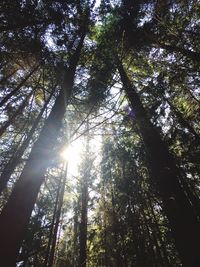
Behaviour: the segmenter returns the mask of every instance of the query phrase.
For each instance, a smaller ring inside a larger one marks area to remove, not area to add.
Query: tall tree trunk
[[[107,231],[108,233],[107,228],[107,224],[105,216],[106,217],[104,214],[103,226],[104,230],[103,242],[103,246],[105,251],[104,255],[103,264],[106,266],[104,267],[109,267],[109,263],[108,252],[108,246],[107,242],[108,244],[107,238],[108,240],[107,234],[108,236]],[[105,205],[104,208],[105,210]]]
[[[69,67],[65,74],[64,84],[61,89],[50,114],[43,128],[37,141],[34,145],[26,164],[21,174],[7,203],[2,211],[0,218],[0,247],[2,248],[0,251],[0,260],[2,265],[5,266],[14,267],[19,249],[22,243],[27,226],[40,188],[45,178],[45,173],[49,165],[52,151],[55,146],[59,132],[62,126],[62,120],[63,120],[66,108],[66,101],[70,98],[74,81],[75,73],[84,39],[85,32],[81,37],[77,48],[70,61]]]
[[[121,250],[119,246],[119,234],[120,236],[119,227],[119,221],[117,217],[117,215],[115,209],[116,209],[115,198],[114,193],[113,184],[111,184],[111,194],[112,212],[113,221],[112,226],[112,231],[114,235],[115,247],[116,245],[115,250],[114,256],[115,258],[115,263],[116,267],[124,267],[124,263],[121,254]]]
[[[42,108],[35,121],[27,136],[14,156],[9,161],[5,166],[2,172],[0,179],[0,195],[6,187],[7,183],[15,169],[21,161],[21,159],[32,138],[35,131],[36,130],[44,112],[47,107],[52,96],[55,91],[55,88],[54,88],[51,93],[49,97]]]
[[[49,264],[46,266],[51,267],[53,267],[54,266],[55,254],[56,245],[58,229],[59,228],[61,212],[63,203],[63,199],[65,190],[65,187],[67,175],[67,169],[68,167],[66,162],[64,169],[64,171],[62,174],[62,179],[60,187],[61,187],[60,190],[61,190],[59,196],[58,206],[57,208],[55,222],[53,234],[52,243],[49,258]]]
[[[200,255],[199,251],[200,239],[200,224],[197,217],[194,213],[193,208],[184,191],[180,182],[180,178],[181,176],[173,158],[173,157],[169,152],[167,147],[154,127],[148,118],[134,87],[131,83],[121,63],[118,61],[118,68],[124,88],[131,105],[132,109],[135,114],[135,119],[138,125],[143,141],[145,145],[150,169],[155,182],[163,202],[163,208],[167,216],[175,240],[176,246],[184,267],[196,267],[200,266]]]
[[[56,199],[54,207],[53,216],[51,224],[49,236],[48,241],[46,252],[44,263],[44,265],[42,266],[46,267],[48,266],[49,258],[51,250],[52,239],[53,237],[54,228],[56,217],[56,215],[58,207],[59,198],[61,187],[62,174],[59,178],[59,181],[58,186],[56,192]]]
[[[79,206],[75,206],[78,205],[74,200],[74,205],[73,203],[74,208],[73,211],[74,209],[73,225],[73,253],[72,262],[72,266],[77,267],[78,263],[78,252],[77,254],[78,248],[78,232],[79,224],[78,220],[79,214]]]
[[[91,163],[91,159],[89,153],[89,143],[90,139],[89,134],[89,124],[88,119],[86,123],[87,126],[86,149],[85,164],[83,172],[83,175],[81,179],[81,211],[80,232],[80,247],[79,263],[79,267],[86,267],[87,265],[87,241],[88,221],[88,201],[89,197],[88,188],[89,184],[88,183],[90,178],[91,168],[92,167]]]
[[[84,178],[82,182],[81,197],[81,213],[80,232],[80,267],[86,267],[87,255],[87,223],[88,205],[88,183],[87,181],[88,177],[84,177],[85,179]]]

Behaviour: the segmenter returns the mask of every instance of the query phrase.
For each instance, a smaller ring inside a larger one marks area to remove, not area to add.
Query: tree
[[[158,134],[147,117],[141,102],[135,90],[127,76],[121,63],[119,61],[118,65],[119,71],[123,85],[134,112],[147,152],[147,156],[152,175],[158,187],[163,203],[163,207],[167,216],[175,239],[176,245],[183,263],[186,267],[191,264],[197,267],[200,261],[197,247],[198,247],[199,224],[197,216],[194,211],[186,192],[184,192],[182,188],[180,175],[173,158],[168,151],[166,145],[163,143]],[[191,232],[187,234],[187,229],[191,229]],[[187,247],[185,244],[191,244]],[[191,248],[192,244],[194,248]]]
[[[16,261],[17,254],[19,250],[24,234],[27,225],[40,187],[45,177],[44,175],[49,163],[47,159],[47,151],[51,151],[54,147],[56,143],[56,138],[62,125],[62,120],[65,114],[66,104],[71,95],[76,69],[83,44],[87,28],[84,20],[81,29],[81,34],[78,45],[74,53],[70,59],[69,66],[65,72],[65,76],[62,82],[62,86],[49,116],[43,128],[37,141],[32,149],[30,156],[16,185],[8,201],[1,214],[0,221],[0,233],[2,244],[4,248],[1,252],[1,261],[6,265],[14,266]],[[3,239],[5,235],[7,239]],[[8,217],[9,219],[9,225],[8,222]]]

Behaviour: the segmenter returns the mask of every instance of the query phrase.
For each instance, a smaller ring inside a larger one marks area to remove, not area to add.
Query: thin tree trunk
[[[89,197],[88,188],[89,184],[88,183],[90,178],[91,172],[91,166],[92,168],[89,152],[89,144],[90,140],[89,133],[89,123],[88,119],[86,123],[87,127],[86,148],[85,164],[84,169],[83,175],[81,179],[81,208],[80,235],[80,244],[79,267],[86,267],[87,265],[87,241],[88,221],[88,201]]]
[[[19,107],[14,113],[8,121],[7,121],[1,126],[0,131],[0,137],[4,134],[7,129],[15,120],[18,115],[22,114],[24,109],[26,105],[33,93],[32,91],[25,99]]]
[[[35,131],[39,124],[43,114],[49,103],[50,99],[51,99],[54,92],[55,92],[55,88],[54,88],[51,93],[48,99],[45,103],[34,123],[28,134],[26,138],[23,142],[16,154],[10,160],[6,165],[3,170],[0,179],[0,195],[6,187],[7,183],[9,180],[16,167],[18,166],[21,161],[21,159],[32,138]]]
[[[87,223],[88,205],[88,183],[87,181],[88,177],[84,177],[85,179],[84,178],[82,182],[81,197],[81,213],[80,232],[80,267],[86,267],[87,255]]]
[[[59,179],[58,187],[56,191],[56,199],[54,209],[53,216],[51,224],[49,237],[48,240],[48,244],[47,246],[45,259],[44,264],[43,266],[46,267],[48,266],[49,258],[51,250],[51,247],[53,235],[54,226],[56,218],[56,215],[58,206],[59,198],[61,187],[61,183],[62,175]]]
[[[107,236],[107,227],[106,218],[105,218],[103,222],[105,223],[103,225],[104,229],[103,244],[105,251],[104,255],[104,259],[103,264],[106,266],[104,267],[109,267],[108,251],[108,247],[107,242],[108,244],[107,239],[108,239]],[[106,217],[105,215],[103,216]]]
[[[75,206],[76,204],[74,201],[74,210],[73,227],[73,250],[72,265],[73,267],[77,267],[78,257],[77,253],[78,249],[78,229],[79,225],[78,218],[79,207],[77,206]]]
[[[199,251],[200,241],[200,224],[193,211],[193,208],[184,191],[180,182],[180,174],[172,155],[169,152],[164,142],[162,141],[160,136],[147,117],[146,113],[138,96],[135,89],[128,78],[120,61],[118,64],[118,68],[124,88],[131,105],[132,109],[135,114],[135,119],[137,123],[146,148],[147,155],[149,166],[163,202],[163,207],[169,221],[170,225],[181,260],[184,267],[196,267],[200,266],[200,255]]]
[[[49,165],[52,151],[56,144],[58,134],[62,126],[62,120],[63,120],[66,108],[66,103],[70,98],[74,81],[75,73],[84,39],[85,33],[81,37],[79,44],[75,52],[70,61],[69,67],[65,75],[65,82],[57,98],[50,114],[41,132],[37,142],[35,143],[25,166],[18,181],[17,182],[11,195],[7,203],[3,209],[0,218],[0,262],[5,266],[14,267],[19,249],[22,243],[27,226],[40,188],[45,178],[45,173]]]
[[[60,222],[61,213],[63,202],[64,194],[65,190],[65,186],[67,177],[67,168],[68,170],[67,162],[64,168],[64,171],[62,179],[61,188],[60,190],[58,206],[56,214],[54,230],[53,235],[52,245],[50,253],[49,267],[53,267],[55,258],[55,252],[57,239],[57,235]]]
[[[41,65],[41,61],[37,66],[33,68],[19,84],[18,86],[9,93],[1,100],[0,104],[0,108],[14,95],[18,92],[18,91],[25,83],[33,74],[39,67]]]
[[[67,176],[67,169],[68,167],[66,162],[64,169],[64,173],[62,173],[62,181],[60,187],[61,185],[60,191],[61,189],[59,196],[58,206],[57,208],[55,222],[53,234],[52,243],[49,258],[49,264],[46,266],[50,267],[53,267],[55,258],[55,252],[57,237],[58,230],[60,222],[61,210],[62,210],[63,200],[65,189],[66,180]]]
[[[115,258],[116,266],[119,267],[123,267],[124,265],[124,263],[120,252],[119,243],[118,245],[119,237],[119,226],[118,228],[119,223],[116,212],[115,211],[115,205],[116,207],[115,200],[113,186],[113,184],[111,184],[111,194],[112,212],[113,221],[112,225],[115,243],[116,248],[115,251]]]
[[[15,69],[11,71],[8,75],[3,77],[0,81],[1,86],[3,84],[16,73],[18,69]]]

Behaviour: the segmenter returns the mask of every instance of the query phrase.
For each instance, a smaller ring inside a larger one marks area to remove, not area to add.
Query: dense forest
[[[23,0],[1,0],[0,7],[0,152],[0,267],[187,267],[200,267],[200,153],[200,0]]]

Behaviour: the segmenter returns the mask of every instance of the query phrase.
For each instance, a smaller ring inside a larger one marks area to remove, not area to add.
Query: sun
[[[72,157],[73,153],[73,148],[72,150],[71,146],[68,146],[66,147],[62,150],[60,154],[62,159],[66,161],[68,161],[70,157],[70,154]]]
[[[82,160],[84,159],[85,155],[86,144],[85,143],[85,139],[83,136],[82,138],[80,137],[72,142],[66,146],[64,146],[60,152],[60,156],[61,160],[67,163],[68,167],[68,172],[74,176],[77,176],[79,172],[79,168]],[[91,140],[90,141],[90,149],[96,156],[97,159],[100,153],[102,143],[101,136],[96,136]]]
[[[60,156],[62,160],[68,163],[68,169],[71,174],[76,175],[78,171],[78,166],[80,165],[81,161],[82,154],[83,149],[83,145],[82,142],[77,140],[71,144],[63,148],[60,153]]]

